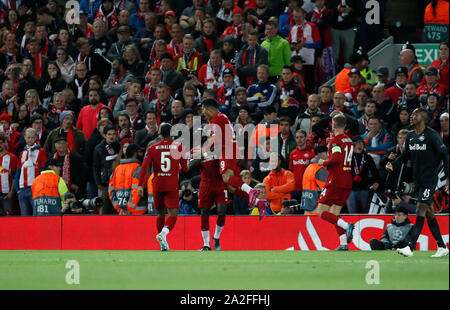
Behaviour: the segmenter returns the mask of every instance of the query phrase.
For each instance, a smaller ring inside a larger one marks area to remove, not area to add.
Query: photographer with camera
[[[180,206],[179,213],[180,215],[199,214],[201,213],[198,207],[198,191],[194,187],[191,180],[185,180],[181,182],[179,191],[180,195]]]
[[[67,192],[64,196],[65,199],[61,211],[62,214],[87,214],[96,213],[97,210],[102,207],[103,202],[101,197],[97,197],[90,199],[83,199],[77,200],[75,195],[71,192]]]
[[[449,251],[446,247],[441,235],[439,226],[434,214],[433,201],[433,197],[437,186],[438,178],[438,168],[442,160],[444,164],[444,170],[446,181],[445,190],[448,194],[449,188],[448,172],[449,166],[449,160],[447,150],[438,133],[427,125],[428,121],[428,112],[422,108],[418,108],[412,113],[411,122],[416,128],[407,134],[405,151],[392,162],[386,163],[386,169],[391,172],[398,169],[400,165],[410,159],[413,169],[413,173],[414,189],[410,188],[405,188],[402,193],[409,194],[413,194],[417,199],[416,221],[413,232],[407,237],[407,246],[397,249],[398,253],[404,256],[409,257],[413,256],[413,251],[420,234],[423,228],[425,216],[431,232],[438,245],[438,250],[432,257],[442,257],[448,255]]]
[[[370,246],[371,250],[388,250],[400,248],[406,246],[406,240],[407,236],[411,233],[413,226],[409,220],[408,215],[408,209],[397,203],[400,201],[400,197],[396,199],[395,215],[390,224],[388,224],[380,240],[374,238],[370,240]]]

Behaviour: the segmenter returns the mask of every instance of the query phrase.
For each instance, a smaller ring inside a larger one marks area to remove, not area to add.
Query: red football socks
[[[162,230],[164,226],[165,222],[165,217],[161,217],[157,216],[157,223],[156,221],[157,229],[157,230],[159,234]]]
[[[204,231],[209,231],[209,216],[206,216],[202,215],[201,218],[201,230]]]
[[[326,221],[334,225],[336,225],[339,219],[339,217],[332,213],[328,211],[323,211],[325,212],[322,212],[321,218]]]
[[[167,218],[166,225],[170,232],[171,231],[172,231],[175,225],[177,218],[176,216],[168,216]]]

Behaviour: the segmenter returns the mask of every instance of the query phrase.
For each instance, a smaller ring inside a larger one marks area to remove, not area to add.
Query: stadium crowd
[[[201,116],[201,101],[206,98],[216,99],[222,112],[235,124],[255,126],[254,132],[243,131],[236,134],[245,138],[241,163],[241,179],[252,187],[259,183],[265,183],[269,205],[268,214],[315,214],[317,206],[307,198],[318,196],[327,176],[326,167],[317,164],[320,159],[326,159],[333,112],[341,111],[347,118],[346,132],[354,141],[352,160],[353,189],[345,209],[346,213],[368,213],[373,192],[384,200],[393,198],[402,182],[411,182],[411,168],[407,163],[401,171],[389,172],[383,168],[403,151],[412,111],[421,106],[429,112],[429,125],[438,132],[448,150],[449,118],[449,37],[439,43],[439,57],[425,69],[418,64],[414,46],[405,42],[399,55],[399,65],[391,77],[387,67],[370,68],[368,51],[381,42],[383,37],[383,25],[366,23],[364,1],[350,0],[282,1],[260,0],[202,0],[182,1],[160,0],[80,0],[78,17],[67,16],[66,1],[29,0],[5,1],[0,2],[0,174],[1,180],[0,215],[34,215],[31,186],[42,170],[55,165],[75,201],[102,196],[103,206],[97,211],[101,214],[135,214],[152,213],[152,189],[148,187],[148,196],[133,201],[137,206],[124,211],[111,202],[111,176],[117,167],[133,160],[142,162],[147,147],[161,140],[157,130],[161,123],[185,124],[191,133],[191,147],[195,116]],[[180,214],[200,214],[198,207],[199,170],[194,168],[180,178]],[[230,196],[227,214],[256,214],[242,198]],[[448,2],[439,0],[427,5],[427,12],[434,7],[448,25]],[[296,199],[301,206],[298,210],[284,206],[282,201]],[[408,195],[401,194],[402,201],[413,213],[415,208]],[[132,158],[127,158],[127,147],[133,144],[139,146]],[[65,206],[64,213],[88,211]],[[262,148],[267,156],[248,156]],[[336,76],[333,87],[327,82]],[[445,196],[442,190],[435,194]]]

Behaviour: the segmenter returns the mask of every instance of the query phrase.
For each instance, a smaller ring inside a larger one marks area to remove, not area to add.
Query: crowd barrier
[[[159,244],[156,240],[156,216],[152,215],[133,216],[103,215],[67,215],[63,216],[31,217],[0,217],[0,250],[159,250]],[[221,250],[334,250],[340,243],[334,226],[315,216],[266,216],[261,222],[257,216],[228,216],[221,237]],[[373,238],[381,238],[385,227],[391,222],[393,215],[343,215],[343,220],[356,223],[353,242],[349,246],[349,250],[370,250],[369,241]],[[179,216],[175,228],[167,237],[171,250],[199,250],[203,244],[200,229],[200,216]],[[418,241],[418,250],[436,250],[436,244],[426,223]],[[445,244],[449,245],[449,215],[436,215]],[[210,216],[211,237],[214,232],[217,216]],[[415,216],[410,216],[411,223],[415,223]]]

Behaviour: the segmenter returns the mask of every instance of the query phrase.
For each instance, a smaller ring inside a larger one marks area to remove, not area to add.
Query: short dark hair
[[[291,127],[292,123],[292,119],[288,116],[281,116],[279,120],[280,125],[282,121],[283,122],[288,122]]]
[[[141,149],[136,144],[132,143],[133,144],[129,144],[126,150],[126,154],[125,154],[127,158],[131,158]]]
[[[112,130],[116,131],[116,128],[111,124],[109,124],[105,126],[103,130],[103,133],[106,135],[108,131]]]
[[[160,133],[163,138],[167,138],[171,136],[171,132],[172,126],[168,123],[161,123],[160,128]]]
[[[319,153],[328,152],[328,148],[324,145],[320,145],[316,147],[315,146],[314,151],[315,155],[318,155]]]
[[[212,99],[205,99],[202,101],[202,105],[205,107],[212,107],[216,109],[218,109],[218,104],[216,100]]]
[[[139,104],[136,98],[129,98],[125,100],[124,103],[125,108],[128,104],[128,103],[133,102],[135,102],[138,106]]]

